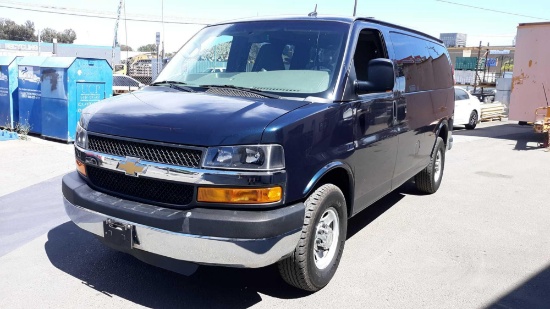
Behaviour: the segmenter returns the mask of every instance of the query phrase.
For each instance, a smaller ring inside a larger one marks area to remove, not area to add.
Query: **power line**
[[[469,5],[454,2],[442,0],[435,0],[438,2],[442,2],[455,5],[461,6],[478,9],[493,12],[510,15],[524,17],[541,20],[547,21],[550,20],[550,19],[546,18],[537,17],[513,13],[502,11],[491,9],[480,7]]]
[[[46,13],[62,15],[83,17],[87,17],[94,18],[115,20],[117,18],[113,16],[96,15],[78,13],[62,12],[50,11],[42,9],[38,9],[26,8],[12,6],[1,4],[0,3],[0,7],[19,10]],[[192,22],[170,21],[164,21],[164,23],[173,24],[196,25],[208,25],[208,23]],[[127,18],[126,21],[147,22],[158,23],[162,20],[145,19],[131,18]]]

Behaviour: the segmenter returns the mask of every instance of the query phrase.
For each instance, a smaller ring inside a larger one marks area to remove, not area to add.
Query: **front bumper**
[[[206,209],[177,210],[120,199],[91,189],[80,177],[77,173],[73,172],[64,176],[62,182],[65,210],[72,221],[81,228],[100,237],[104,236],[103,222],[109,219],[132,226],[139,242],[135,243],[129,253],[133,254],[133,250],[143,251],[173,259],[202,264],[254,268],[266,266],[276,262],[293,251],[300,237],[305,211],[303,202],[279,209],[264,211],[254,211]]]

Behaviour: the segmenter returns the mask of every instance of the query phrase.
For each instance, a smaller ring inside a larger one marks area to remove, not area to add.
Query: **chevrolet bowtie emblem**
[[[145,165],[139,163],[140,159],[138,158],[130,157],[126,157],[125,161],[121,162],[118,163],[116,168],[125,172],[126,175],[137,177],[145,172],[147,168]]]

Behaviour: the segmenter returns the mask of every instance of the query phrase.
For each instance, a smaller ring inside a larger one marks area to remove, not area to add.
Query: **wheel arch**
[[[443,119],[439,124],[437,127],[435,134],[436,138],[439,137],[441,137],[442,138],[445,145],[447,147],[449,132],[449,124],[447,120],[445,119]],[[433,149],[435,149],[435,144],[436,146],[437,139],[435,139],[432,151],[433,154]]]
[[[337,186],[342,192],[345,198],[349,218],[352,213],[354,197],[354,179],[352,170],[350,166],[342,162],[331,162],[320,169],[308,183],[303,192],[304,197],[308,196],[318,188],[324,184],[331,183]]]

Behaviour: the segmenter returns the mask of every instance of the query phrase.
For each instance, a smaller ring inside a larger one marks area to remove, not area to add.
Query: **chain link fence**
[[[129,65],[124,64],[117,65],[119,74],[123,74],[131,77],[144,85],[148,85],[152,83],[167,64],[167,61],[160,62],[155,58],[151,59],[147,59],[139,60]],[[197,73],[220,73],[225,72],[227,61],[213,61],[205,60],[196,62],[192,68],[182,67],[182,70],[190,74]],[[116,68],[114,72],[117,72]]]

